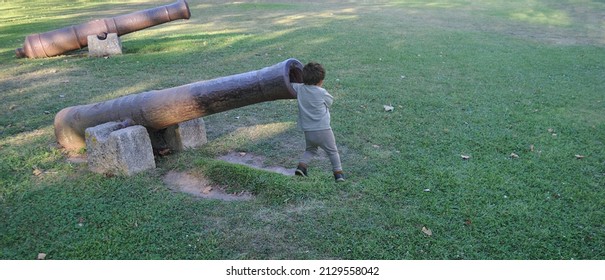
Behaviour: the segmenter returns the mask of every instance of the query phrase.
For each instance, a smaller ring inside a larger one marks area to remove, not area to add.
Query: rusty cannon
[[[176,87],[133,94],[102,102],[65,108],[58,112],[54,121],[55,135],[59,144],[67,150],[75,151],[86,147],[85,140],[85,132],[87,128],[110,122],[124,122],[144,126],[149,131],[157,131],[179,123],[209,115],[257,103],[282,99],[295,99],[297,95],[290,83],[302,83],[302,65],[297,59],[289,59],[277,64],[254,71],[184,85]]]
[[[93,35],[97,35],[100,39],[111,33],[115,33],[119,36],[168,22],[180,19],[190,19],[190,11],[187,2],[183,0],[180,0],[172,4],[149,9],[115,17],[95,20],[79,25],[67,27],[44,33],[30,35],[26,37],[23,47],[16,49],[16,56],[19,58],[42,58],[56,56],[71,51],[83,48],[88,45],[88,36]]]

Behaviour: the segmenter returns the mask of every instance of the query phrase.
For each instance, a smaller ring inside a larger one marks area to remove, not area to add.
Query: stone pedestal
[[[124,127],[122,123],[116,122],[111,122],[85,129],[85,138],[87,149],[87,159],[90,170],[97,173],[129,176],[156,167],[152,148],[149,136],[145,127],[138,125],[128,127]]]
[[[139,125],[129,126],[128,122],[108,122],[85,130],[85,139],[87,150],[87,160],[90,170],[97,173],[129,176],[156,167],[154,159],[153,149],[169,149],[175,151],[182,151],[188,149],[200,147],[207,142],[205,126],[203,119],[199,118],[188,121],[157,131],[149,131],[144,127]]]
[[[100,38],[96,35],[90,35],[87,37],[88,43],[88,53],[89,57],[102,57],[122,54],[122,47],[120,39],[116,33],[110,33],[106,34],[106,38]]]
[[[205,124],[202,118],[198,118],[192,120],[186,121],[159,131],[153,132],[148,132],[151,138],[152,146],[157,149],[166,148],[175,151],[181,151],[199,147],[207,143],[207,138]]]

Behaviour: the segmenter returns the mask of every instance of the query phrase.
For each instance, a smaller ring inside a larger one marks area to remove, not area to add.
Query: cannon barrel
[[[289,59],[277,64],[259,70],[193,83],[171,88],[128,95],[118,98],[102,102],[65,108],[56,114],[54,124],[56,137],[59,144],[68,150],[78,150],[85,147],[85,129],[91,127],[111,121],[125,121],[144,126],[151,131],[163,129],[179,123],[208,115],[257,103],[281,99],[296,99],[296,93],[290,83],[302,83],[302,65],[297,59]]]
[[[98,19],[79,25],[67,27],[44,33],[30,35],[26,37],[23,47],[16,49],[16,56],[20,58],[40,58],[56,56],[67,52],[83,48],[88,45],[88,35],[96,35],[101,38],[107,34],[111,33],[115,33],[119,36],[178,19],[190,19],[190,13],[187,1],[180,0],[172,4],[149,9],[136,12],[111,18]]]

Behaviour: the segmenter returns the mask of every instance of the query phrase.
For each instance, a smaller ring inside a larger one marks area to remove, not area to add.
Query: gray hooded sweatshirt
[[[297,83],[293,83],[292,85],[297,94],[298,106],[299,110],[298,115],[298,128],[304,131],[315,131],[331,129],[330,122],[330,115],[329,108],[333,102],[333,97],[324,88],[313,85],[308,85]]]

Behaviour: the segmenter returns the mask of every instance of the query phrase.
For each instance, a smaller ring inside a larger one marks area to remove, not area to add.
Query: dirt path
[[[254,199],[254,196],[247,192],[235,193],[227,193],[224,186],[214,184],[207,178],[203,175],[185,172],[170,171],[163,177],[163,181],[166,186],[173,191],[185,193],[192,195],[199,198],[208,199],[215,199],[225,201],[245,201]],[[220,157],[218,159],[232,163],[245,165],[254,168],[268,171],[290,176],[294,175],[294,168],[290,169],[282,167],[270,167],[264,166],[265,157],[249,153],[237,152],[232,152],[228,154]]]
[[[263,156],[255,155],[250,153],[236,152],[232,152],[217,159],[233,163],[245,165],[254,168],[274,172],[289,176],[293,176],[294,174],[295,168],[289,168],[274,166],[265,166],[264,163],[265,159]]]
[[[214,184],[202,175],[197,175],[185,172],[170,171],[163,177],[163,181],[168,187],[170,189],[176,192],[183,192],[200,198],[209,199],[215,199],[225,201],[246,201],[254,198],[251,194],[246,192],[238,193],[226,193],[224,187]]]

